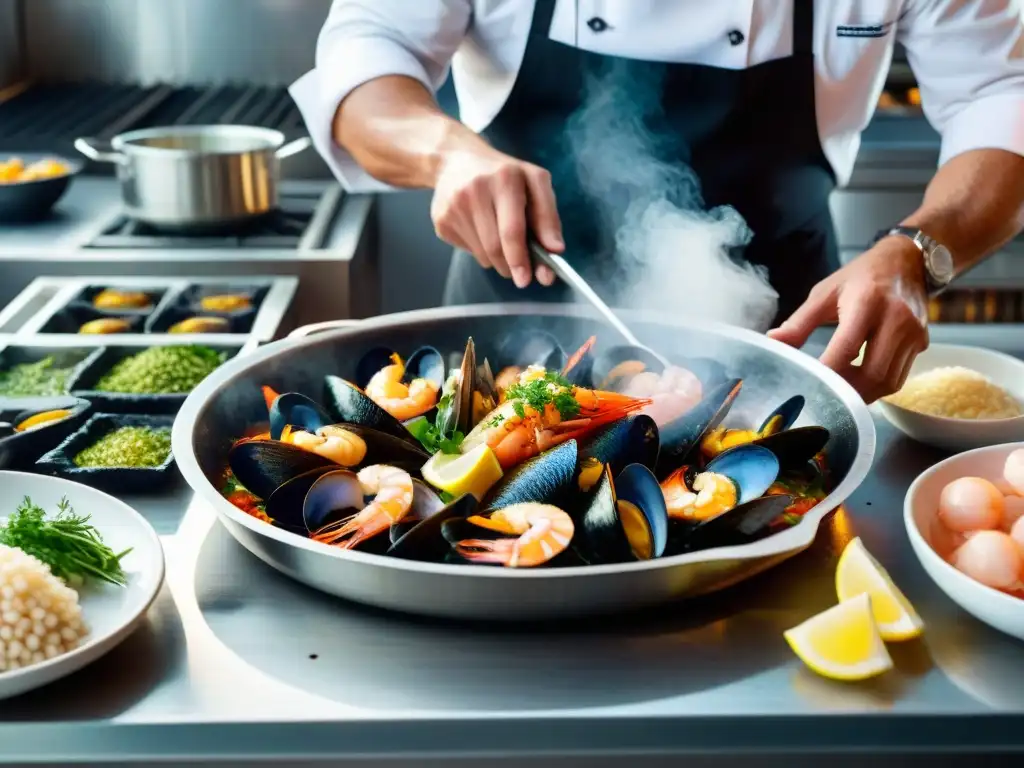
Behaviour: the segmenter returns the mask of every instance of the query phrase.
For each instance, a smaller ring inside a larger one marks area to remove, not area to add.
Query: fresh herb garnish
[[[417,439],[427,452],[434,454],[440,451],[447,454],[458,454],[465,435],[458,431],[454,431],[450,437],[445,436],[439,429],[426,418],[421,418],[408,423],[407,427],[411,434]]]
[[[562,420],[572,419],[580,413],[580,405],[573,394],[573,388],[570,382],[556,372],[545,371],[543,376],[525,382],[512,385],[506,390],[506,399],[511,402],[513,410],[520,419],[526,418],[526,406],[537,412],[543,412],[547,405],[553,405],[558,411]],[[497,425],[500,421],[495,420],[491,425]]]
[[[54,575],[69,583],[79,582],[90,576],[121,586],[127,583],[120,561],[131,549],[116,553],[104,543],[97,529],[89,523],[90,517],[76,514],[65,497],[59,504],[57,517],[47,520],[44,511],[26,496],[15,512],[0,528],[0,543],[20,549],[47,564]]]

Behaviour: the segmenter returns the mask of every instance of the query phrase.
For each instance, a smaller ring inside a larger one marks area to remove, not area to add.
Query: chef
[[[456,248],[446,287],[445,303],[568,300],[567,290],[545,266],[532,269],[526,241],[528,231],[599,285],[611,256],[600,257],[592,234],[599,230],[578,173],[559,163],[567,120],[581,108],[585,83],[615,67],[637,83],[658,83],[658,119],[648,126],[668,153],[662,160],[689,164],[699,177],[706,206],[733,205],[754,231],[742,257],[765,266],[781,301],[773,338],[800,347],[818,325],[839,322],[821,361],[847,378],[869,402],[902,386],[913,358],[927,346],[926,299],[1015,235],[1020,230],[1024,189],[1024,38],[1018,0],[437,0],[335,0],[319,39],[315,68],[291,88],[319,150],[349,191],[433,188],[431,212],[437,235]],[[870,249],[840,268],[828,201],[831,190],[849,180],[862,132],[879,100],[896,41],[904,45],[919,84],[925,114],[942,136],[940,165],[918,210],[879,233]],[[447,117],[434,100],[451,67],[463,122]]]

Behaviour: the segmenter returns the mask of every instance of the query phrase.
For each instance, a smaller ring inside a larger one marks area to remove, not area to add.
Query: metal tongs
[[[531,233],[528,237],[528,245],[532,256],[535,261],[548,267],[562,280],[587,300],[610,325],[618,331],[628,344],[640,348],[649,353],[667,367],[669,364],[666,358],[638,340],[628,327],[600,297],[580,274],[560,255],[548,252]]]

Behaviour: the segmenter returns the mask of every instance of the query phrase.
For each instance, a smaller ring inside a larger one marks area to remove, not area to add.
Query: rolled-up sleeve
[[[416,79],[433,92],[437,91],[447,78],[451,60],[463,40],[471,15],[471,0],[335,0],[318,39],[315,68],[293,83],[290,91],[302,114],[315,146],[344,187],[352,192],[383,191],[391,188],[367,174],[346,151],[334,142],[332,134],[333,120],[338,106],[351,91],[370,80],[389,75],[403,75]]]
[[[973,149],[996,148],[1024,155],[1024,33],[1020,0],[910,0],[897,28],[919,86],[925,115],[942,136],[940,165],[960,154]]]

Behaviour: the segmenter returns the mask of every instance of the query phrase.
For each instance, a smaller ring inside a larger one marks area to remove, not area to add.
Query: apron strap
[[[794,0],[793,33],[793,51],[795,55],[813,55],[814,27],[814,0]]]

